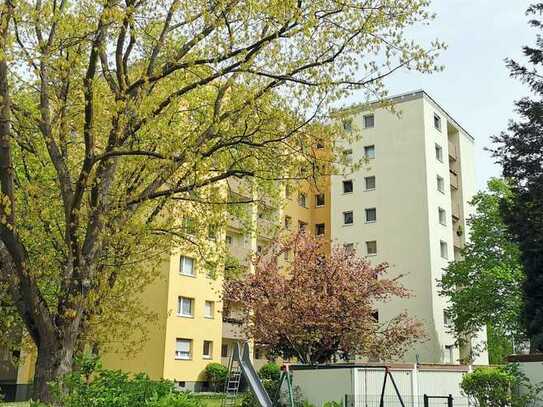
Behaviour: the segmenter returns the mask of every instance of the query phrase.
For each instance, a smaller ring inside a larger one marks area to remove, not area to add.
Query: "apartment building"
[[[462,350],[455,347],[456,340],[450,332],[445,314],[446,300],[438,294],[437,280],[450,260],[458,257],[468,232],[466,222],[471,210],[467,203],[475,192],[474,157],[474,140],[442,107],[422,90],[387,99],[388,107],[377,103],[354,106],[341,113],[345,130],[353,133],[353,142],[339,146],[347,161],[363,163],[358,169],[323,179],[318,185],[303,184],[299,189],[286,188],[284,206],[279,208],[242,181],[230,181],[228,188],[231,202],[256,201],[243,207],[244,216],[228,216],[225,229],[210,237],[218,245],[224,244],[229,254],[244,268],[252,270],[251,256],[265,249],[280,230],[294,231],[304,229],[335,243],[350,246],[373,263],[389,262],[391,276],[402,275],[402,283],[413,292],[413,298],[392,301],[378,308],[378,317],[383,322],[405,310],[425,324],[428,341],[412,349],[404,358],[404,362],[439,363],[455,363],[470,352],[472,347],[486,340],[485,332],[471,339]],[[175,380],[181,389],[205,390],[206,378],[203,373],[207,363],[216,362],[227,364],[235,343],[244,339],[236,309],[223,311],[222,295],[223,273],[213,278],[207,274],[197,253],[177,248],[162,264],[159,277],[141,295],[142,301],[158,315],[148,328],[149,334],[140,352],[134,353],[124,348],[122,338],[102,355],[105,366],[135,372],[144,371],[152,377]],[[33,354],[25,353],[21,366],[10,374],[17,383],[29,383],[33,375]],[[257,347],[253,353],[257,367],[266,361]],[[479,364],[488,364],[488,356],[483,352],[474,361]],[[315,148],[324,152],[323,146],[317,143]]]
[[[402,276],[401,281],[413,294],[412,298],[392,301],[378,307],[379,321],[387,321],[404,309],[425,324],[428,341],[413,348],[404,358],[406,362],[437,363],[457,363],[460,358],[467,356],[476,344],[487,339],[484,331],[469,340],[467,345],[461,349],[455,347],[456,340],[450,332],[445,312],[446,299],[440,296],[437,282],[449,261],[458,257],[468,232],[466,222],[471,210],[468,204],[475,192],[474,153],[474,139],[439,104],[422,90],[387,99],[387,107],[377,103],[354,106],[342,112],[345,131],[353,132],[355,142],[341,147],[348,161],[362,161],[360,169],[350,172],[348,165],[342,175],[333,176],[331,182],[331,237],[338,243],[351,247],[375,264],[386,262],[390,265],[389,276]],[[475,363],[488,364],[488,356],[485,351],[476,358]]]

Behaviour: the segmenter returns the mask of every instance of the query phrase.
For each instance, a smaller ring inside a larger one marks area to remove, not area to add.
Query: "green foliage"
[[[189,394],[177,391],[173,382],[165,380],[154,381],[144,374],[138,374],[132,377],[126,373],[116,370],[103,369],[98,358],[91,356],[86,356],[78,360],[78,369],[56,380],[51,386],[54,404],[60,405],[64,407],[193,407],[202,407],[201,402]]]
[[[223,365],[219,363],[211,363],[206,366],[205,370],[210,386],[211,390],[216,392],[219,391],[223,391],[225,382],[228,376],[228,368]]]
[[[441,294],[450,298],[450,305],[446,311],[458,336],[468,336],[491,324],[493,338],[522,338],[524,332],[520,323],[520,316],[522,305],[522,294],[521,287],[524,277],[518,246],[514,243],[502,218],[500,210],[500,203],[511,198],[511,194],[508,184],[502,180],[493,179],[488,182],[488,192],[478,192],[471,202],[476,211],[467,221],[470,228],[470,238],[461,252],[461,259],[450,263],[440,282]]]
[[[323,407],[342,407],[342,403],[341,402],[333,401],[328,401],[323,404]]]
[[[501,203],[504,220],[520,249],[526,280],[522,287],[523,293],[522,322],[529,338],[532,352],[543,352],[543,287],[543,189],[543,116],[542,112],[543,100],[543,44],[541,40],[543,3],[538,2],[528,8],[527,14],[531,16],[529,24],[538,31],[535,46],[525,46],[522,51],[528,62],[528,66],[509,59],[507,65],[510,71],[510,76],[527,85],[530,91],[528,95],[515,103],[518,119],[509,123],[508,130],[493,138],[494,146],[492,150],[494,156],[502,166],[504,176],[511,183],[514,194],[512,199]]]
[[[465,375],[461,383],[461,387],[464,393],[479,407],[521,407],[530,406],[539,399],[538,395],[541,390],[541,386],[531,384],[523,373],[519,370],[517,365],[507,365],[500,367],[492,367],[478,368],[473,372]]]
[[[513,344],[512,339],[503,335],[502,332],[495,330],[492,324],[487,324],[487,346],[489,357],[489,364],[494,365],[500,365],[506,363],[506,357],[514,353]]]
[[[278,405],[279,399],[279,395],[280,384],[279,380],[261,379],[262,383],[271,400],[272,400],[273,405]],[[241,407],[261,407],[257,400],[256,397],[252,391],[248,391],[243,394],[241,405]]]
[[[258,373],[259,377],[262,379],[267,379],[276,381],[280,380],[281,374],[281,370],[280,366],[273,362],[269,362],[261,367]]]

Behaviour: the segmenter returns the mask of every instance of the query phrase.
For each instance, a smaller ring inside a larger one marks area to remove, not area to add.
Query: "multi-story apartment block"
[[[345,155],[354,162],[362,161],[360,169],[350,172],[347,166],[344,174],[333,176],[331,183],[331,220],[332,238],[338,243],[351,246],[374,263],[387,262],[390,266],[389,275],[402,275],[401,281],[413,294],[412,298],[393,301],[378,307],[379,320],[386,321],[404,309],[425,324],[428,341],[412,349],[405,357],[405,361],[432,363],[455,363],[469,351],[476,341],[485,340],[485,332],[469,341],[466,347],[460,350],[455,347],[456,340],[450,332],[445,311],[447,299],[439,295],[438,281],[449,261],[458,257],[467,233],[466,219],[470,213],[469,201],[475,192],[474,153],[474,139],[437,103],[422,90],[387,99],[388,108],[376,103],[354,106],[342,112],[344,127],[348,132],[355,132],[352,144],[341,146]],[[479,363],[488,363],[487,353],[483,351],[475,361]]]
[[[413,298],[392,301],[379,307],[378,316],[382,322],[405,310],[425,324],[428,341],[412,349],[405,357],[405,362],[457,363],[476,342],[485,341],[485,333],[469,340],[465,349],[457,349],[445,315],[446,299],[440,296],[437,282],[448,262],[458,257],[467,235],[466,219],[471,212],[468,203],[475,191],[474,162],[474,139],[423,90],[391,98],[387,101],[395,110],[377,103],[354,106],[341,112],[346,132],[353,132],[352,144],[338,146],[347,160],[363,163],[355,170],[323,179],[318,186],[305,184],[298,190],[286,188],[285,206],[278,208],[265,198],[256,196],[250,185],[235,181],[229,183],[228,189],[232,202],[256,201],[246,205],[243,221],[234,216],[227,216],[226,226],[213,237],[244,269],[252,270],[251,255],[265,249],[279,230],[293,231],[305,229],[336,244],[352,245],[359,255],[367,256],[372,263],[390,263],[390,275],[402,275],[402,283],[413,292]],[[143,371],[156,379],[163,378],[175,380],[182,389],[205,389],[204,369],[209,362],[227,363],[236,342],[244,339],[235,309],[224,312],[221,295],[223,280],[221,272],[214,279],[206,273],[196,252],[176,249],[162,264],[159,277],[141,294],[143,302],[157,314],[156,321],[148,327],[148,338],[137,354],[124,349],[122,340],[102,355],[105,366],[135,372]],[[31,381],[33,359],[31,353],[17,371],[10,372],[17,384]],[[265,363],[258,349],[254,349],[255,365]],[[489,363],[484,351],[475,361],[481,364]],[[316,150],[324,147],[316,143]]]

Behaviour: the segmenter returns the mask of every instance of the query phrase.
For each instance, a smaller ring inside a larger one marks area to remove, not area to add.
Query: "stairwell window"
[[[284,221],[284,226],[286,230],[290,230],[292,225],[292,217],[288,216],[285,216]]]
[[[204,359],[212,359],[213,342],[212,341],[204,340],[203,343],[203,350],[202,354]]]
[[[193,317],[194,315],[194,299],[185,297],[178,297],[178,316],[187,317]]]
[[[325,225],[324,223],[320,223],[315,225],[315,232],[316,236],[321,236],[325,234]]]
[[[325,195],[324,193],[320,193],[315,195],[315,205],[318,209],[318,207],[323,207],[325,204]]]
[[[228,346],[227,344],[223,344],[221,348],[221,357],[225,358],[228,357]]]
[[[182,360],[191,360],[192,358],[192,340],[190,339],[177,338],[176,340],[176,344],[175,359]]]
[[[436,179],[437,179],[437,190],[442,193],[446,192],[445,191],[445,187],[444,178],[438,175]]]
[[[445,209],[441,208],[438,208],[439,223],[444,226],[446,226],[446,213]]]
[[[434,113],[434,118],[433,118],[435,130],[436,129],[440,131],[441,131],[441,117],[439,115],[435,114]]]
[[[448,259],[448,247],[446,242],[444,241],[440,241],[440,253],[442,258],[444,259]]]
[[[187,276],[191,276],[194,277],[195,275],[195,260],[192,258],[185,256],[181,256],[180,259],[180,274]]]
[[[298,194],[298,203],[300,207],[307,208],[307,198],[306,194],[301,192],[301,193]]]
[[[344,119],[342,123],[343,127],[343,129],[347,132],[352,132],[352,119]]]
[[[439,162],[443,162],[443,151],[442,147],[438,144],[435,144],[435,154],[436,158]]]

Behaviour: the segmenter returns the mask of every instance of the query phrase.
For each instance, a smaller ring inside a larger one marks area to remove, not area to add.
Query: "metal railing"
[[[420,396],[402,395],[401,398],[396,395],[385,395],[381,400],[381,395],[368,395],[362,394],[360,395],[346,395],[342,401],[345,407],[473,407],[473,405],[467,397],[461,396],[424,394]]]

